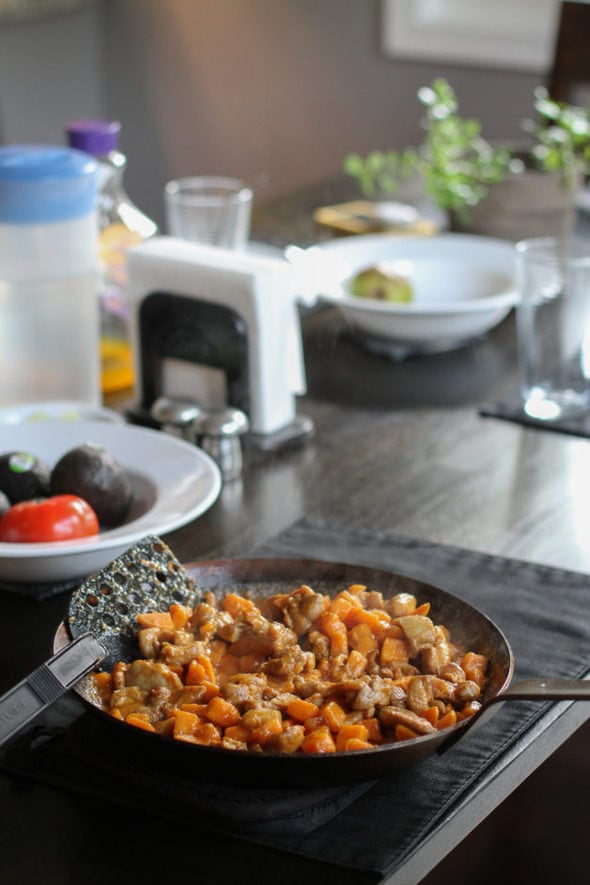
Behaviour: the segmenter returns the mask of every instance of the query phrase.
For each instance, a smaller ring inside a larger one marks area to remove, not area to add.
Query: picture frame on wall
[[[383,51],[387,57],[393,58],[536,72],[545,72],[550,66],[560,6],[559,0],[430,0],[382,0],[381,42]]]

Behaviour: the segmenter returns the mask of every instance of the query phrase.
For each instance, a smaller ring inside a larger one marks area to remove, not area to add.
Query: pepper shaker
[[[249,422],[247,416],[240,410],[233,408],[225,408],[219,411],[203,412],[193,421],[192,427],[198,444],[219,466],[224,481],[236,479],[241,475],[243,463],[241,441],[240,437],[249,429]]]
[[[150,409],[150,416],[161,425],[162,430],[195,444],[195,435],[192,423],[201,415],[201,409],[197,402],[185,399],[162,396],[155,400]]]

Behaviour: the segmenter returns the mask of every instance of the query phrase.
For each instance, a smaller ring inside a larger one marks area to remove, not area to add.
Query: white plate
[[[35,454],[51,467],[69,450],[87,442],[97,443],[109,451],[127,471],[132,482],[134,498],[128,521],[119,527],[101,532],[98,537],[67,542],[41,543],[0,543],[0,580],[18,582],[48,582],[84,577],[102,568],[146,535],[167,533],[203,514],[217,499],[221,486],[220,472],[211,458],[197,447],[163,432],[134,426],[91,422],[42,422],[38,424],[19,424],[0,428],[0,454],[21,449]]]
[[[20,404],[0,410],[0,425],[7,424],[37,423],[48,421],[65,421],[69,422],[82,421],[96,421],[121,424],[125,423],[123,416],[111,409],[100,407],[94,407],[78,401],[50,401]]]
[[[504,319],[517,300],[514,278],[514,246],[509,241],[465,234],[447,234],[430,237],[405,237],[378,234],[338,239],[307,249],[300,258],[296,273],[307,282],[307,287],[314,286],[317,296],[336,304],[352,327],[364,333],[399,345],[430,349],[452,348],[483,334]],[[355,297],[349,293],[349,282],[360,270],[380,262],[386,262],[411,281],[415,299],[407,305]]]

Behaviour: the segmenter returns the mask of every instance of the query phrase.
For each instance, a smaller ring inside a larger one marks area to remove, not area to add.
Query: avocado
[[[410,303],[413,298],[413,291],[410,282],[403,276],[381,265],[376,265],[367,268],[356,274],[351,283],[350,291],[354,295],[361,298],[367,298],[399,303]]]
[[[6,496],[11,504],[38,497],[45,497],[49,494],[50,472],[49,467],[32,453],[13,451],[0,456],[0,489]]]
[[[88,442],[65,453],[52,469],[50,479],[50,490],[52,495],[63,494],[74,494],[86,500],[94,510],[101,526],[112,527],[119,525],[123,522],[129,510],[132,499],[132,489],[130,480],[126,472],[111,453],[98,444]]]

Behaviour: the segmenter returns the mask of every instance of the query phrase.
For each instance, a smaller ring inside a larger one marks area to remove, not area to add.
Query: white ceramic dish
[[[0,453],[18,450],[30,451],[51,466],[67,451],[91,440],[109,450],[128,472],[132,482],[134,498],[128,521],[119,527],[101,532],[98,537],[68,542],[15,544],[0,543],[0,580],[7,582],[48,582],[84,577],[102,568],[146,535],[167,533],[201,515],[214,503],[221,489],[220,472],[211,458],[198,448],[163,432],[134,426],[92,422],[70,422],[53,421],[2,427],[0,431]]]
[[[48,421],[62,421],[66,422],[89,421],[124,424],[125,422],[123,416],[111,409],[100,407],[94,407],[82,402],[81,401],[47,401],[17,405],[0,410],[0,425],[8,424],[37,423]]]
[[[344,238],[312,247],[303,254],[298,272],[303,273],[308,281],[315,280],[317,296],[335,303],[351,326],[362,333],[403,346],[419,349],[450,349],[484,334],[504,319],[517,300],[514,278],[513,245],[507,241],[472,235],[446,234],[430,237],[403,237],[379,234]],[[380,262],[386,262],[411,282],[415,298],[408,305],[356,297],[350,294],[350,281],[359,271]]]

